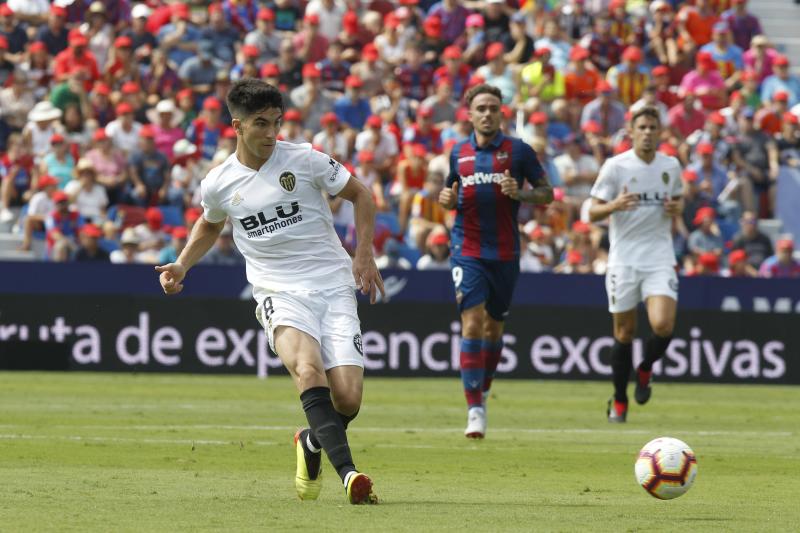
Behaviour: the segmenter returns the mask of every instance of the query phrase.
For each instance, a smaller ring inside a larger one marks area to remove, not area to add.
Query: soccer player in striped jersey
[[[635,396],[637,403],[644,404],[650,399],[652,367],[664,354],[671,341],[676,316],[678,281],[675,269],[676,262],[671,233],[673,218],[680,216],[683,210],[681,168],[677,159],[658,152],[657,148],[662,128],[659,111],[652,107],[642,107],[634,112],[631,121],[632,149],[607,160],[602,167],[592,190],[590,217],[593,222],[610,218],[610,248],[606,281],[610,313],[612,313],[615,343],[612,347],[611,362],[615,393],[609,401],[607,414],[609,422],[626,422],[628,407],[627,385],[633,367],[632,344],[636,329],[637,305],[644,301],[653,335],[646,342],[644,359],[637,369]]]
[[[520,202],[546,204],[552,200],[552,190],[533,149],[519,139],[507,137],[500,131],[502,94],[498,88],[481,83],[469,90],[465,97],[474,131],[468,139],[454,146],[450,158],[450,171],[446,186],[439,195],[439,202],[447,209],[457,209],[451,240],[451,265],[457,303],[461,314],[462,334],[460,359],[462,380],[468,407],[468,423],[464,434],[469,438],[483,438],[486,431],[486,416],[485,403],[503,348],[502,336],[504,323],[519,272],[519,235],[517,217]],[[523,188],[525,180],[532,186],[528,189]]]

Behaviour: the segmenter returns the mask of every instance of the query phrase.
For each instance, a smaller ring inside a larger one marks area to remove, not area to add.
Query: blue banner
[[[0,299],[5,294],[162,296],[157,276],[151,265],[121,265],[78,263],[7,263],[0,263]],[[800,280],[734,279],[715,277],[690,277],[680,279],[679,304],[681,309],[794,313],[800,312]],[[606,308],[607,304],[603,277],[593,275],[521,274],[514,296],[514,305],[563,306]],[[401,302],[444,303],[454,302],[453,286],[449,271],[387,271],[383,273],[387,291],[387,300]],[[251,293],[243,267],[197,265],[187,276],[184,290],[178,298],[194,297],[251,299]]]

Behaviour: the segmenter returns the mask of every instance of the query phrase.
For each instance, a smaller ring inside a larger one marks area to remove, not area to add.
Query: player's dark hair
[[[502,103],[502,94],[499,88],[485,83],[481,83],[471,88],[466,92],[465,99],[468,108],[470,107],[472,102],[474,98],[481,94],[490,94],[496,96]]]
[[[280,109],[282,113],[285,108],[282,96],[278,89],[261,80],[252,78],[245,78],[234,83],[227,96],[227,104],[232,117],[242,120],[253,114],[266,109],[273,108]]]
[[[637,119],[643,116],[653,118],[661,126],[661,119],[659,111],[655,107],[651,106],[645,106],[640,108],[632,114],[631,119],[631,125],[634,125],[636,123]]]

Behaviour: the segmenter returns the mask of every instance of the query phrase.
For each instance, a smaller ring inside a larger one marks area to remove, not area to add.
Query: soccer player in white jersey
[[[157,267],[164,292],[171,295],[182,291],[185,274],[212,247],[228,218],[232,222],[234,239],[246,262],[247,279],[253,286],[257,317],[267,333],[271,348],[277,353],[296,383],[309,426],[295,434],[297,465],[295,484],[298,496],[304,500],[318,498],[321,486],[321,449],[325,451],[343,482],[350,504],[376,503],[370,478],[355,469],[345,430],[359,410],[362,396],[363,366],[362,343],[354,289],[360,289],[374,303],[377,291],[383,292],[383,283],[374,261],[372,247],[375,208],[371,193],[338,162],[311,148],[310,144],[295,145],[275,140],[281,128],[284,105],[279,90],[257,79],[245,79],[234,84],[226,98],[237,137],[237,150],[201,182],[203,214],[194,227],[189,241],[176,262]],[[339,244],[326,198],[328,194],[340,196],[354,204],[358,244],[353,261]]]
[[[647,403],[651,394],[652,365],[662,357],[671,341],[676,316],[678,281],[671,232],[672,220],[683,211],[681,169],[679,160],[656,151],[662,127],[658,110],[651,107],[643,107],[633,113],[631,124],[633,148],[605,162],[593,187],[590,217],[593,222],[610,217],[610,250],[606,282],[610,311],[613,316],[614,343],[611,358],[615,393],[608,406],[608,422],[625,422],[628,408],[627,385],[632,369],[632,343],[636,329],[637,306],[640,301],[644,301],[653,335],[646,341],[644,357],[636,372],[635,400],[640,404]]]

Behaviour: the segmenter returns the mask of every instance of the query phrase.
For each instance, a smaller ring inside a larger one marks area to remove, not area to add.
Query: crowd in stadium
[[[379,212],[375,240],[379,267],[448,269],[448,228],[453,218],[436,203],[449,171],[448,151],[472,131],[462,96],[470,86],[486,81],[503,91],[504,132],[527,141],[536,151],[555,190],[555,200],[545,208],[521,208],[522,271],[604,274],[608,247],[606,226],[587,223],[589,192],[605,159],[630,148],[626,125],[632,109],[646,104],[658,107],[665,127],[660,150],[681,159],[687,209],[673,226],[675,248],[683,274],[775,277],[800,276],[790,235],[772,240],[758,229],[759,220],[774,217],[776,183],[781,166],[800,167],[800,79],[791,73],[790,59],[776,51],[743,0],[648,1],[639,0],[471,0],[303,0],[131,3],[126,0],[9,0],[0,7],[0,223],[23,235],[22,249],[44,240],[44,257],[51,261],[170,262],[181,252],[194,221],[202,215],[198,185],[208,171],[235,150],[236,138],[224,100],[231,83],[244,77],[260,77],[282,90],[286,104],[281,140],[308,143],[346,164],[373,192]],[[330,198],[335,224],[345,247],[354,247],[352,204]],[[241,264],[228,228],[206,260],[218,264]]]

